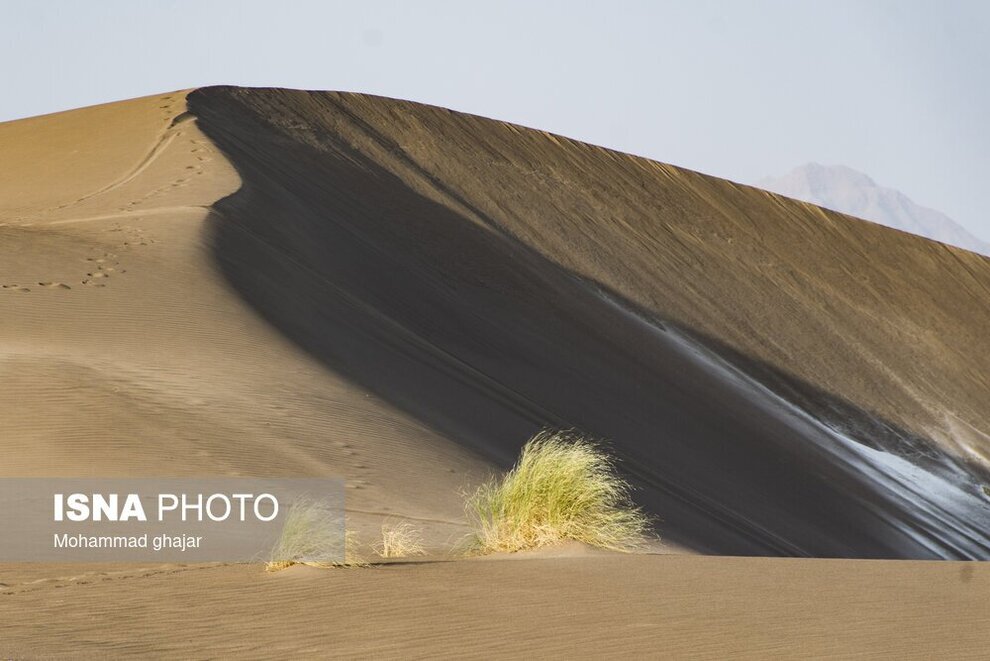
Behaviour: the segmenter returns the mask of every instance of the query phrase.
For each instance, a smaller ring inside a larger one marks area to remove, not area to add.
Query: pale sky
[[[990,167],[990,2],[974,1],[769,0],[706,2],[469,2],[299,2],[99,0],[90,2],[0,1],[0,121],[188,87],[223,84],[359,91],[424,102],[531,126],[746,183],[785,172],[808,161],[850,166],[928,206],[943,212],[984,240],[990,240],[990,219],[984,198]]]

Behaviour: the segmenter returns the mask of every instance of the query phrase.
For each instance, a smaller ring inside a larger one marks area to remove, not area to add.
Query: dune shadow
[[[263,318],[328,368],[370,390],[445,435],[508,467],[529,435],[544,426],[575,427],[609,440],[638,487],[637,501],[660,518],[664,537],[703,552],[742,555],[791,555],[825,557],[942,558],[990,557],[990,539],[967,520],[969,504],[947,513],[947,522],[929,510],[921,516],[902,493],[890,493],[840,451],[828,429],[752,385],[757,379],[771,389],[830,407],[867,437],[873,424],[941,461],[938,449],[845,402],[732,352],[716,340],[669,326],[599,285],[575,276],[496,228],[475,208],[469,215],[432,199],[341,137],[332,123],[358,121],[331,95],[205,87],[190,94],[187,102],[201,129],[237,167],[243,187],[215,204],[208,229],[216,260],[228,281]],[[699,345],[726,360],[740,375],[714,361]]]

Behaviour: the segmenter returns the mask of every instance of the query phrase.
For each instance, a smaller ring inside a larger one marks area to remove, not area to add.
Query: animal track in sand
[[[175,143],[181,142],[185,133],[184,125],[194,120],[194,116],[186,110],[175,115],[177,99],[173,96],[159,98],[165,103],[159,107],[163,114],[163,119],[170,120],[153,149],[138,168],[125,178],[98,191],[73,202],[63,205],[67,207],[82,201],[86,198],[112,190],[132,180]],[[117,209],[124,212],[133,211],[148,200],[159,197],[187,185],[192,180],[179,178],[159,186],[122,206]],[[185,170],[192,170],[187,174],[198,175],[204,174],[203,164],[210,159],[197,155],[197,163],[185,166]],[[209,144],[190,138],[187,143],[193,146],[190,152],[211,151]]]
[[[112,228],[105,230],[105,232],[124,233],[127,240],[121,242],[121,247],[126,248],[130,248],[137,245],[144,246],[156,243],[155,239],[147,237],[143,228],[128,226],[122,226],[116,223]],[[138,221],[142,218],[137,217]]]
[[[160,157],[162,153],[166,152],[173,141],[182,134],[181,129],[173,131],[179,124],[184,123],[185,119],[178,121],[181,116],[190,114],[185,112],[173,117],[175,96],[160,97],[166,104],[158,107],[162,111],[162,122],[169,122],[160,132],[139,164],[116,180],[96,190],[86,194],[74,200],[52,207],[48,211],[60,211],[76,205],[89,199],[109,192],[118,189],[134,180],[140,175]]]
[[[185,165],[180,176],[152,190],[140,197],[131,201],[118,210],[127,212],[135,210],[147,201],[161,196],[187,186],[192,180],[192,176],[204,174],[204,164],[211,159],[196,155],[196,163]],[[197,146],[189,151],[194,154],[203,150]],[[190,140],[188,144],[200,144],[194,140]]]
[[[104,253],[103,257],[86,257],[83,261],[97,265],[95,269],[86,273],[85,279],[81,280],[81,284],[94,287],[106,287],[105,281],[109,279],[111,273],[126,273],[126,269],[118,269],[119,263],[116,259],[117,255],[113,253]],[[42,288],[56,290],[72,290],[71,286],[67,283],[55,280],[40,280],[35,284]],[[0,290],[23,292],[28,292],[32,291],[31,287],[15,283],[0,284]]]

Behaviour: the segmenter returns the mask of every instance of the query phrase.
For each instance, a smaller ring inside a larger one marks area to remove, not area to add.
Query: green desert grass
[[[393,523],[387,522],[382,525],[381,534],[381,540],[372,547],[381,558],[399,558],[425,555],[420,532],[407,522]]]
[[[358,540],[352,530],[341,534],[342,514],[339,509],[319,500],[300,498],[295,501],[286,517],[281,534],[272,551],[271,556],[265,567],[267,571],[277,571],[298,564],[319,567],[363,566],[368,565],[358,551]]]
[[[595,442],[577,432],[544,430],[527,442],[516,465],[500,479],[491,479],[467,499],[468,514],[475,527],[471,548],[478,553],[511,552],[548,546],[571,540],[611,550],[632,551],[642,547],[650,533],[650,519],[630,501],[630,485],[616,473],[614,460]]]

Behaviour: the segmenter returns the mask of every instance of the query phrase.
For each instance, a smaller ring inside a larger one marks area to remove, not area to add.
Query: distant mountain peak
[[[825,165],[815,162],[811,162],[792,170],[790,174],[796,174],[820,180],[842,181],[854,185],[865,187],[877,187],[875,181],[867,175],[844,165]]]
[[[974,236],[964,228],[944,214],[917,204],[899,191],[879,185],[868,175],[843,165],[828,165],[812,162],[796,168],[781,177],[770,177],[760,180],[756,185],[767,190],[938,241],[990,256],[990,245]]]

